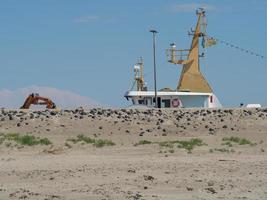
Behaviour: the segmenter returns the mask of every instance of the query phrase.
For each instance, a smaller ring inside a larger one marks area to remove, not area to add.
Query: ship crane
[[[183,67],[179,81],[177,87],[177,91],[184,92],[201,92],[212,93],[212,89],[203,75],[200,70],[199,61],[199,57],[203,57],[205,53],[199,54],[199,39],[202,38],[202,44],[209,45],[212,41],[206,37],[206,27],[207,25],[205,15],[205,10],[201,8],[197,12],[198,18],[197,23],[195,29],[190,31],[189,34],[193,36],[193,37],[190,49],[182,49],[176,50],[175,43],[171,44],[171,48],[167,50],[168,62],[174,64],[178,64],[183,65]]]

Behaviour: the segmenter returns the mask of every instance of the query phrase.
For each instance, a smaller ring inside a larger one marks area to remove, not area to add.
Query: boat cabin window
[[[161,102],[161,98],[159,96],[157,99],[157,105],[158,103],[157,108],[161,108],[162,107]]]
[[[142,104],[141,105],[145,104],[145,101],[143,99],[139,99],[141,100],[138,100],[138,104]]]
[[[163,99],[162,102],[162,107],[165,108],[170,108],[170,99]]]
[[[162,100],[161,102],[161,97],[158,97],[157,100],[157,105],[158,103],[157,108],[161,108],[162,106],[162,102],[161,104]],[[154,108],[155,104],[155,98],[153,98],[153,104],[152,104]]]
[[[155,107],[155,98],[153,96],[152,101],[152,106]]]

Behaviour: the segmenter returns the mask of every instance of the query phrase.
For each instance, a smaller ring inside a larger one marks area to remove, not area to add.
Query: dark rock
[[[210,187],[204,189],[206,190],[206,191],[210,193],[215,194],[217,193],[214,188]]]
[[[51,110],[50,115],[55,116],[57,113],[58,112],[52,111]]]
[[[193,188],[191,187],[187,187],[185,188],[189,191],[193,191]]]
[[[126,172],[132,173],[136,173],[135,169],[130,169]]]
[[[153,176],[147,175],[143,175],[145,181],[153,181],[155,178]]]
[[[142,132],[138,135],[141,136],[145,135],[144,134],[144,132]]]
[[[213,128],[209,128],[210,133],[211,132],[214,132],[214,129]]]
[[[87,113],[83,111],[82,112],[81,110],[80,115],[87,115]]]

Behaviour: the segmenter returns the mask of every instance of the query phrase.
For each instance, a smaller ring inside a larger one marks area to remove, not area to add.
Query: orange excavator
[[[53,101],[48,98],[42,97],[38,95],[40,94],[36,93],[33,93],[29,95],[26,99],[23,105],[23,106],[20,107],[20,109],[29,109],[31,105],[46,105],[46,108],[49,109],[56,109],[56,105]]]

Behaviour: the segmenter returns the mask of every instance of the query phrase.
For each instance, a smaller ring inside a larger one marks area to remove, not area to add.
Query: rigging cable
[[[212,37],[208,37],[210,38],[215,40],[215,41],[225,45],[231,48],[233,48],[241,51],[248,54],[258,57],[262,59],[266,58],[265,59],[267,58],[267,57],[260,54],[256,52],[240,47],[231,43],[217,38]]]

